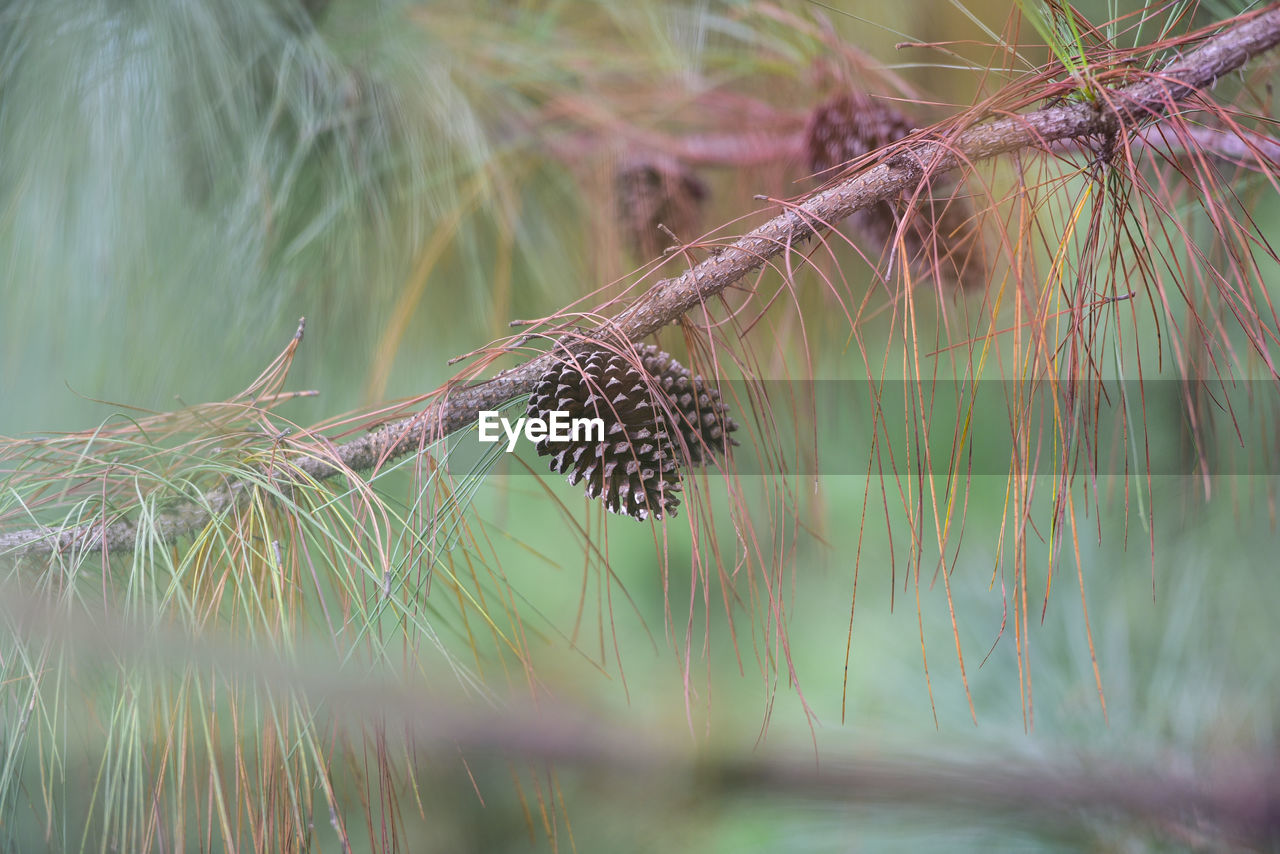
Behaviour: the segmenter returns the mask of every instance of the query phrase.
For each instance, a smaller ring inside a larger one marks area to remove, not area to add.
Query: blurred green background
[[[10,0],[0,11],[0,435],[18,437],[90,429],[125,405],[157,410],[226,398],[243,389],[287,342],[301,315],[309,322],[287,388],[320,391],[281,410],[299,425],[436,388],[456,371],[447,360],[508,334],[510,319],[548,316],[641,265],[614,213],[612,169],[632,144],[660,135],[795,130],[822,96],[821,68],[834,61],[830,35],[866,54],[854,79],[874,89],[895,79],[920,93],[922,125],[995,89],[1010,72],[986,73],[1010,13],[1007,3],[573,2],[402,3],[355,0],[136,0]],[[918,588],[897,482],[861,476],[743,476],[740,495],[763,530],[789,525],[778,492],[787,487],[802,525],[784,538],[787,635],[799,691],[771,656],[780,652],[756,601],[734,606],[733,634],[716,586],[707,594],[690,587],[691,537],[683,515],[660,545],[649,527],[616,517],[602,536],[598,511],[557,478],[493,475],[478,483],[469,513],[486,523],[539,679],[549,693],[598,709],[603,719],[667,733],[675,743],[750,754],[762,742],[818,757],[859,750],[889,755],[1044,760],[1097,755],[1193,773],[1236,757],[1276,751],[1277,665],[1274,478],[1190,478],[1103,478],[1076,485],[1080,565],[1107,713],[1100,709],[1070,539],[1041,612],[1052,545],[1049,478],[1034,501],[1043,526],[1025,536],[1031,621],[1021,665],[1001,584],[1012,584],[1005,477],[979,476],[967,485],[963,540],[950,542],[951,592],[973,714],[965,694],[944,584],[932,580],[937,548],[924,545]],[[704,797],[685,780],[653,792],[566,767],[557,778],[577,851],[968,850],[1166,850],[1168,838],[1118,819],[1018,817],[921,807],[845,807],[796,799]],[[411,850],[521,850],[551,846],[506,763],[441,760],[420,782],[429,795],[402,816]],[[868,376],[847,319],[811,271],[795,304],[785,296],[746,340],[768,380],[805,369],[830,380]],[[701,230],[763,208],[752,196],[795,197],[811,187],[804,164],[786,156],[701,169],[710,192]],[[857,333],[892,376],[901,375],[902,317],[854,252],[836,252],[850,295],[872,294]],[[958,341],[985,332],[983,298],[926,292],[917,305],[921,340]],[[483,662],[502,658],[465,630],[448,600],[423,610],[455,655]],[[548,491],[588,521],[613,570],[609,602],[577,536],[567,535]],[[41,807],[8,798],[7,843],[52,848]],[[1237,184],[1263,235],[1275,235],[1276,205],[1248,175]],[[59,807],[66,849],[82,845],[84,791]],[[717,536],[733,541],[722,480],[707,479]],[[772,108],[766,118],[705,106],[745,96]],[[415,482],[403,471],[382,482],[389,501],[411,501]],[[1185,425],[1163,415],[1147,423],[1154,443],[1175,441]],[[1098,23],[1134,5],[1094,2],[1076,8]],[[1040,64],[1050,53],[1024,25],[1022,57]],[[1240,10],[1206,3],[1187,15],[1204,24]],[[851,439],[843,429],[817,433],[818,455]],[[1150,323],[1120,349],[1161,347]],[[496,688],[522,681],[494,665],[483,676]],[[10,786],[27,787],[41,763],[29,759]],[[944,377],[964,368],[959,355],[936,358]],[[947,43],[937,50],[893,48],[902,41]],[[316,850],[335,845],[318,815]],[[1122,43],[1158,37],[1156,23]],[[1007,378],[993,362],[984,378]]]

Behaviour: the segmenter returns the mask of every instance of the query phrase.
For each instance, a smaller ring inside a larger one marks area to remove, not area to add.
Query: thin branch
[[[1265,10],[1234,19],[1228,28],[1140,83],[1101,92],[1099,102],[1060,105],[1025,114],[1015,114],[950,133],[944,140],[922,131],[886,149],[887,158],[807,198],[679,276],[657,282],[633,304],[592,333],[637,342],[707,302],[784,251],[829,224],[841,222],[855,212],[915,189],[927,174],[932,176],[1013,151],[1050,148],[1059,141],[1137,131],[1139,127],[1164,117],[1177,104],[1207,90],[1254,57],[1280,44],[1280,8],[1274,3]],[[459,387],[447,386],[424,411],[333,448],[331,456],[308,456],[295,464],[301,475],[319,480],[370,469],[425,447],[444,436],[473,424],[480,410],[495,409],[514,398],[529,394],[554,357],[543,354],[480,383]],[[0,552],[18,556],[45,555],[66,550],[131,549],[135,526],[126,520],[103,524],[47,529],[28,529],[0,535]],[[234,506],[250,488],[244,483],[233,483],[205,494],[200,502],[161,516],[154,526],[167,540],[191,533]]]
[[[1236,165],[1255,170],[1263,169],[1263,163],[1269,168],[1280,163],[1280,142],[1273,137],[1244,130],[1234,131],[1202,127],[1186,127],[1181,131],[1197,149],[1232,162]],[[1153,149],[1172,152],[1177,150],[1179,141],[1175,139],[1165,139],[1154,130],[1142,133],[1141,138],[1144,144]]]
[[[1189,152],[1204,153],[1229,161],[1235,165],[1255,171],[1268,171],[1280,163],[1280,141],[1271,136],[1242,128],[1231,130],[1185,125],[1172,138],[1159,126],[1143,129],[1135,134],[1131,150],[1145,148],[1171,155]],[[802,162],[805,153],[803,136],[799,134],[775,135],[762,139],[757,135],[720,134],[674,137],[661,150],[674,152],[682,161],[697,165],[738,166],[786,160]],[[1052,151],[1070,151],[1075,147],[1073,141],[1065,140],[1051,147]]]
[[[805,139],[803,133],[728,133],[675,135],[649,134],[640,141],[641,150],[657,150],[691,166],[743,167],[782,161],[804,162],[806,156]],[[1253,171],[1265,171],[1280,163],[1280,141],[1271,136],[1242,128],[1226,129],[1194,126],[1187,124],[1172,138],[1159,126],[1142,129],[1134,134],[1131,150],[1146,148],[1169,154],[1191,152],[1209,154]],[[602,139],[585,134],[568,145],[556,140],[557,155],[567,162],[580,159],[604,144]],[[1078,150],[1072,140],[1063,140],[1047,149],[1053,153]]]

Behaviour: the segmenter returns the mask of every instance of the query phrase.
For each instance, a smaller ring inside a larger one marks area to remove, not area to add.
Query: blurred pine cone
[[[709,194],[708,186],[686,166],[671,158],[658,155],[645,155],[631,157],[619,166],[615,179],[618,216],[623,232],[639,260],[657,258],[671,241],[657,226],[664,225],[683,240],[692,240],[701,233],[700,223],[702,207]]]
[[[907,210],[910,193],[892,202],[882,202],[853,214],[849,219],[869,249],[871,256],[885,258],[893,248],[901,215],[903,244],[910,267],[917,276],[934,277],[967,288],[985,287],[986,271],[978,223],[968,199],[953,184],[936,180],[932,184],[933,195],[922,192]],[[855,90],[836,95],[813,110],[806,126],[805,143],[811,171],[820,174],[902,139],[914,131],[913,121],[895,107]]]
[[[553,411],[565,412],[569,418],[600,418],[605,426],[605,441],[540,439],[535,445],[540,456],[551,456],[550,469],[565,474],[572,485],[585,480],[587,496],[601,498],[608,510],[642,519],[676,513],[682,487],[680,464],[701,465],[714,454],[726,455],[729,446],[738,444],[729,434],[739,428],[717,392],[658,347],[647,345],[637,347],[643,370],[630,359],[605,347],[594,346],[571,357],[567,356],[541,377],[527,407],[527,417],[548,419]],[[667,401],[655,401],[653,394],[664,394]]]

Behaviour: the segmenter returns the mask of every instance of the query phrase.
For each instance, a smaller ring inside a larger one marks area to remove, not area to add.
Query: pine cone
[[[679,465],[698,466],[738,444],[729,434],[739,429],[717,391],[655,345],[637,347],[643,370],[637,368],[633,361],[607,348],[594,346],[573,356],[566,356],[541,377],[527,407],[527,417],[547,419],[553,411],[563,411],[571,418],[600,418],[605,426],[604,442],[592,439],[557,441],[546,438],[535,443],[539,456],[551,456],[551,470],[566,474],[571,485],[585,479],[589,497],[600,497],[608,510],[642,519],[676,513],[683,484]],[[654,394],[664,394],[666,401],[655,401]]]
[[[615,178],[618,214],[623,230],[639,260],[656,258],[670,241],[657,227],[661,223],[682,239],[690,240],[697,236],[702,205],[710,193],[707,186],[699,177],[682,164],[670,158],[654,155],[632,158],[620,165]]]
[[[983,287],[986,279],[985,264],[981,256],[980,235],[971,205],[957,188],[939,181],[932,184],[937,196],[919,195],[903,216],[902,240],[908,262],[918,276],[941,275],[944,279],[967,288]],[[914,128],[911,119],[894,107],[858,91],[838,95],[813,109],[806,128],[806,146],[811,171],[820,174],[908,136]],[[881,202],[852,215],[848,221],[857,229],[873,256],[891,251],[898,231],[899,213],[912,196],[908,195],[894,202]]]
[[[814,109],[810,116],[806,130],[806,145],[811,169],[816,173],[828,170],[906,137],[915,127],[908,117],[886,102],[874,100],[864,93],[851,91],[834,97]]]
[[[570,418],[600,418],[605,425],[604,440],[559,441],[541,440],[535,444],[540,456],[552,456],[551,470],[566,474],[570,485],[585,479],[587,496],[601,498],[607,510],[641,519],[674,513],[679,504],[682,485],[675,449],[661,412],[652,404],[649,385],[642,373],[624,356],[602,347],[568,357],[544,374],[528,404],[527,417],[548,418],[552,411],[565,411]]]
[[[669,402],[668,433],[681,439],[682,461],[689,466],[700,466],[713,454],[727,455],[729,446],[740,444],[729,435],[740,427],[728,414],[728,406],[721,401],[719,390],[708,386],[700,376],[691,376],[690,371],[664,351],[653,345],[643,345],[638,348],[645,369],[656,381],[659,388],[667,395]]]

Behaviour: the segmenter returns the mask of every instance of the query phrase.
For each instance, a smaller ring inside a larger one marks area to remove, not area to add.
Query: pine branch
[[[1171,139],[1164,123],[1138,131],[1133,137],[1132,150],[1149,149],[1170,156],[1189,153],[1208,154],[1249,170],[1268,172],[1280,163],[1280,139],[1241,128],[1226,130],[1184,124]],[[748,133],[665,137],[661,144],[649,143],[653,149],[674,154],[683,163],[724,167],[749,166],[780,161],[802,162],[806,156],[805,139],[801,133],[764,135]],[[572,148],[572,154],[562,153],[562,159],[569,160],[582,157],[594,147],[585,142]],[[1073,152],[1079,149],[1073,140],[1064,140],[1051,147],[1052,151]]]
[[[657,282],[632,305],[589,334],[636,342],[711,300],[788,248],[872,205],[913,191],[924,179],[1006,153],[1024,150],[1046,150],[1063,141],[1131,134],[1167,115],[1175,106],[1207,90],[1254,57],[1280,45],[1280,3],[1232,20],[1227,28],[1141,82],[1119,89],[1099,91],[1096,102],[1063,104],[1028,113],[1011,115],[950,133],[944,138],[919,132],[886,150],[887,158],[805,199],[679,276]],[[484,381],[461,387],[447,386],[422,412],[320,453],[304,457],[296,463],[298,477],[319,480],[373,469],[474,423],[479,411],[493,409],[529,392],[554,358],[545,353]],[[136,528],[127,519],[99,525],[22,530],[0,535],[0,553],[21,557],[76,551],[131,549]],[[213,518],[231,510],[252,487],[240,481],[205,493],[201,501],[163,515],[152,524],[167,541],[197,531]]]

